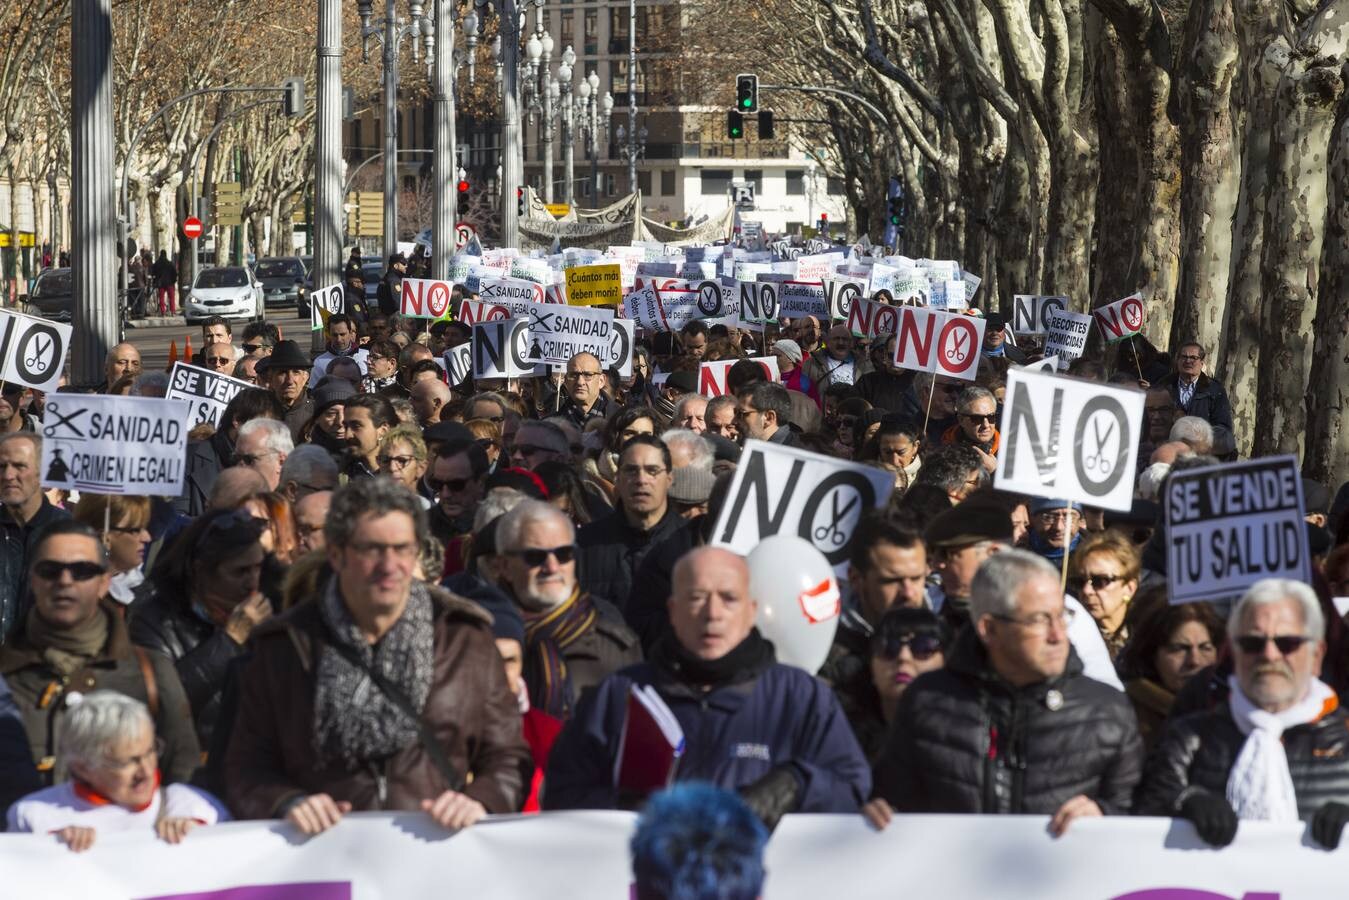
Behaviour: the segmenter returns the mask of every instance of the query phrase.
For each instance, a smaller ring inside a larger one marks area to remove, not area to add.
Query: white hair
[[[1171,464],[1160,462],[1149,464],[1139,475],[1137,481],[1136,492],[1139,498],[1152,501],[1156,501],[1160,495],[1162,485],[1171,471]]]
[[[571,519],[551,504],[533,499],[524,499],[505,514],[498,524],[496,531],[496,546],[498,553],[505,553],[519,549],[523,531],[529,525],[552,521],[562,522],[572,536],[570,540],[575,541],[575,530]]]
[[[673,418],[676,421],[681,420],[685,415],[687,406],[692,403],[700,401],[706,404],[709,398],[697,393],[691,393],[683,396],[675,403]]]
[[[291,481],[301,484],[312,484],[317,476],[325,476],[336,487],[339,474],[339,468],[329,452],[321,447],[311,444],[303,444],[288,454],[280,472],[279,483],[283,485]],[[255,418],[241,428],[241,432],[255,421],[267,421]]]
[[[100,690],[85,695],[65,716],[59,751],[59,755],[63,768],[69,769],[71,762],[89,766],[97,766],[106,761],[108,748],[113,744],[132,740],[145,730],[153,731],[153,721],[145,704],[118,691]]]
[[[240,426],[236,440],[236,444],[246,436],[259,432],[264,434],[263,445],[267,450],[278,454],[289,455],[295,448],[289,427],[283,421],[267,418],[254,418]]]
[[[1267,578],[1254,583],[1236,603],[1231,610],[1227,624],[1228,634],[1234,636],[1240,633],[1243,618],[1249,608],[1294,600],[1300,605],[1304,622],[1304,635],[1322,641],[1325,636],[1325,619],[1317,596],[1313,589],[1305,583],[1289,579]]]
[[[143,372],[134,379],[130,395],[136,396],[155,397],[164,397],[169,387],[169,377],[167,373],[159,371]]]
[[[1197,453],[1210,453],[1213,447],[1214,435],[1212,425],[1206,420],[1200,417],[1187,415],[1180,418],[1174,423],[1169,434],[1169,441],[1179,441],[1185,443]]]
[[[710,471],[715,461],[715,451],[711,442],[691,430],[676,428],[663,433],[660,438],[673,453],[678,447],[687,452],[690,457],[689,467]]]
[[[480,502],[474,515],[473,528],[475,533],[497,518],[504,515],[528,498],[523,492],[513,488],[497,487],[489,491]]]
[[[1035,577],[1047,577],[1057,582],[1060,576],[1060,572],[1040,556],[1026,551],[1013,549],[994,553],[981,563],[971,583],[970,596],[970,619],[977,622],[983,615],[1002,616],[1014,616],[1018,614],[1017,596],[1022,586]]]

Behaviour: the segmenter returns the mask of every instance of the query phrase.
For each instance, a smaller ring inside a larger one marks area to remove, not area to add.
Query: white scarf
[[[1285,729],[1314,721],[1321,715],[1327,701],[1335,696],[1334,691],[1318,679],[1312,679],[1306,698],[1280,713],[1270,713],[1255,707],[1242,691],[1235,675],[1229,679],[1229,707],[1235,724],[1247,737],[1229,775],[1226,790],[1226,798],[1240,819],[1290,823],[1298,821],[1297,801],[1281,736]]]

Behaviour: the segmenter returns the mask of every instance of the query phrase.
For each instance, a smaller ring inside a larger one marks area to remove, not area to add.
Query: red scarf
[[[86,782],[77,778],[72,781],[74,795],[96,807],[114,804],[114,801],[98,793],[94,787]],[[137,807],[126,807],[132,811],[139,813],[148,809],[153,803],[161,783],[161,775],[157,768],[154,774],[154,785],[155,789],[146,803]]]

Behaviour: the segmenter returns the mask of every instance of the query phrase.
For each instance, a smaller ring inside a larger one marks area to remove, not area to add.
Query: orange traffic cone
[[[183,358],[186,363],[191,364],[193,356],[190,333],[186,338],[183,354]]]
[[[168,357],[168,361],[166,367],[166,371],[171,371],[178,358],[178,353],[176,341],[171,340]]]

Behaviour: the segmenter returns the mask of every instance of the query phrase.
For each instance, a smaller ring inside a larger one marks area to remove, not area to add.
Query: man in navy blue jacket
[[[743,558],[720,548],[695,548],[676,564],[669,604],[671,628],[654,647],[649,661],[612,674],[585,700],[563,730],[551,753],[544,786],[543,806],[547,809],[615,808],[643,798],[620,798],[614,784],[614,770],[631,686],[653,685],[684,730],[686,745],[675,779],[704,781],[737,792],[770,828],[787,812],[852,812],[867,798],[871,781],[867,763],[831,690],[809,673],[777,662],[772,645],[753,628],[758,603],[750,596],[748,568]]]

